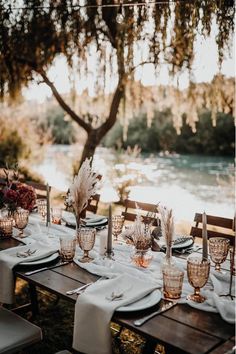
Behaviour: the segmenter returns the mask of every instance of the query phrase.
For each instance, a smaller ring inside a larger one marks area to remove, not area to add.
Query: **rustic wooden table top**
[[[221,354],[232,348],[234,344],[233,338],[235,331],[234,325],[228,324],[221,318],[219,314],[201,311],[184,304],[179,304],[166,312],[154,317],[140,327],[135,327],[133,321],[158,309],[159,305],[156,305],[146,310],[135,312],[126,313],[116,312],[113,317],[113,321],[140,334],[153,343],[158,342],[164,344],[166,349],[166,353],[176,354],[179,353],[202,354],[206,353]],[[28,281],[29,283],[45,289],[71,302],[76,302],[77,295],[66,295],[67,290],[76,288],[91,281],[95,281],[98,277],[80,268],[73,262],[66,265],[48,270],[28,276],[24,275],[30,268],[17,267],[15,271],[17,276]],[[16,246],[20,243],[14,239],[2,239],[0,242],[0,249],[5,249]],[[52,263],[56,265],[59,261]],[[226,268],[229,268],[226,261]],[[184,254],[180,257],[186,257]]]

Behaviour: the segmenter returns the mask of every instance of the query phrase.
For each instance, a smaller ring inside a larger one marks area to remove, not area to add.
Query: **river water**
[[[216,157],[192,156],[177,155],[171,156],[160,156],[158,155],[135,157],[129,154],[120,155],[110,149],[102,148],[98,148],[94,160],[94,166],[96,170],[103,175],[103,184],[101,192],[102,200],[106,193],[110,193],[111,187],[115,188],[119,184],[125,184],[127,180],[132,181],[132,185],[130,193],[130,199],[153,203],[160,203],[173,208],[175,216],[177,220],[193,220],[195,212],[201,212],[205,210],[208,214],[229,217],[233,217],[234,213],[234,180],[233,176],[234,168],[234,158]],[[80,148],[76,145],[71,146],[57,145],[52,145],[47,148],[45,155],[42,161],[33,167],[36,172],[40,173],[49,184],[60,190],[66,191],[71,183],[72,177],[72,165],[77,156],[80,156]]]

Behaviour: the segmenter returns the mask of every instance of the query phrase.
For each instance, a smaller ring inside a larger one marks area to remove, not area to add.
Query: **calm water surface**
[[[232,217],[234,213],[234,189],[233,166],[234,160],[230,158],[220,157],[186,156],[181,155],[161,157],[157,155],[134,158],[128,155],[121,156],[108,149],[103,148],[99,148],[94,159],[94,166],[103,176],[102,198],[113,187],[122,182],[124,183],[128,179],[133,181],[130,194],[131,199],[153,203],[161,202],[163,204],[173,208],[177,220],[193,220],[194,212],[201,212],[204,210],[209,214]],[[73,161],[80,153],[78,146],[64,146],[54,145],[48,147],[43,161],[33,168],[36,172],[40,173],[49,184],[60,190],[67,190],[70,184],[72,177],[72,165]]]

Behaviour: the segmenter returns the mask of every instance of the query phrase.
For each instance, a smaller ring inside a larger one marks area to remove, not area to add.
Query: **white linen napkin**
[[[58,247],[51,246],[47,245],[45,248],[45,244],[38,242],[34,242],[31,246],[27,245],[21,246],[16,247],[1,251],[0,252],[0,302],[8,304],[14,303],[14,281],[13,268],[17,265],[23,262],[28,262],[35,261],[40,259],[45,258],[57,252]],[[32,255],[25,258],[17,257],[17,253],[20,252],[20,253],[25,252],[30,249],[32,251],[37,250]]]
[[[142,298],[157,288],[156,284],[148,282],[126,274],[122,274],[115,278],[98,282],[88,288],[85,293],[84,293],[78,297],[75,307],[74,329],[73,340],[73,348],[77,350],[89,354],[111,354],[112,352],[111,342],[110,321],[115,310],[121,306],[123,306],[138,300]],[[109,298],[113,292],[116,294],[123,292],[123,296],[121,299],[112,301]]]

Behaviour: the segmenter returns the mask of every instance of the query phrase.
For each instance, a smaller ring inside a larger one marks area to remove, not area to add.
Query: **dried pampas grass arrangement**
[[[161,224],[162,234],[165,238],[166,244],[167,247],[171,247],[173,242],[174,234],[174,220],[173,213],[172,209],[167,209],[166,207],[160,206],[159,208],[161,219]]]
[[[138,213],[135,220],[133,227],[133,242],[136,248],[136,249],[145,250],[151,247],[151,240],[150,229],[146,227],[146,226],[142,221],[142,216]]]
[[[87,206],[90,198],[97,192],[99,179],[99,174],[92,170],[91,163],[91,158],[85,160],[81,166],[77,176],[74,177],[74,180],[69,189],[69,194],[67,198],[67,203],[71,205],[75,212],[77,218],[79,218],[81,213]]]

